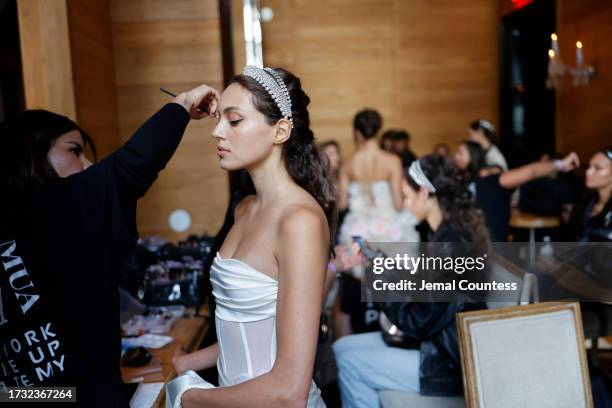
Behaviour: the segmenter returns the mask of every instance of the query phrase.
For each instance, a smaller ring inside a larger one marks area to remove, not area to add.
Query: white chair
[[[482,310],[457,314],[457,324],[461,352],[466,406],[470,408],[501,408],[532,407],[571,408],[592,407],[592,401],[579,303],[550,302],[489,310]]]

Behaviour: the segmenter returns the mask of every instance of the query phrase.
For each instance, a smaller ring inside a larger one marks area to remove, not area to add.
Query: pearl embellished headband
[[[422,187],[424,187],[432,193],[436,193],[436,189],[427,177],[423,171],[420,164],[419,160],[414,160],[409,168],[408,173],[415,183]]]
[[[291,125],[293,125],[292,114],[292,107],[290,95],[284,82],[279,74],[271,68],[261,68],[250,65],[246,65],[241,74],[253,79],[259,83],[273,99],[281,112],[282,115],[290,121]]]

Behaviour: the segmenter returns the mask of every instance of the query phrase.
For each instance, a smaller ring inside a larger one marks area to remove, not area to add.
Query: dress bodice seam
[[[268,279],[269,280],[274,282],[274,283],[278,284],[278,281],[269,275],[260,271],[249,264],[241,260],[233,258],[225,258],[221,256],[220,252],[217,252],[216,255],[217,259],[221,261],[232,261],[242,265],[246,267],[257,274]]]

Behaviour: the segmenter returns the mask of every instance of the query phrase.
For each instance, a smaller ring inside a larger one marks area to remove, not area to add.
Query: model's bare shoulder
[[[280,222],[280,236],[288,239],[297,238],[301,240],[309,240],[314,239],[328,241],[329,237],[328,225],[327,220],[323,211],[318,205],[314,205],[306,204],[293,204],[288,206],[285,210]]]
[[[340,168],[340,176],[345,176],[349,178],[353,177],[353,170],[352,170],[354,167],[355,155],[351,155],[350,157],[343,162]]]

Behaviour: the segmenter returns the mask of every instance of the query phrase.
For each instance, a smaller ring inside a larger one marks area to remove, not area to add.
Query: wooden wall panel
[[[399,123],[413,134],[413,143],[416,153],[429,152],[436,143],[445,142],[453,146],[467,136],[466,130],[468,123],[479,117],[485,117],[497,123],[499,102],[498,81],[498,62],[497,9],[492,1],[431,2],[409,1],[399,1],[397,14],[399,43],[397,55],[398,75],[395,85],[399,93]]]
[[[466,128],[469,122],[478,117],[487,117],[497,124],[498,114],[498,4],[487,0],[445,2],[441,1],[391,0],[326,1],[322,0],[264,0],[262,4],[272,8],[276,17],[263,25],[264,55],[265,66],[286,66],[302,79],[304,88],[312,100],[310,110],[313,128],[318,140],[337,139],[346,155],[353,151],[352,118],[359,109],[370,107],[379,110],[384,118],[384,128],[405,128],[412,134],[412,147],[419,154],[426,154],[440,141],[454,144],[467,136]]]
[[[232,38],[234,61],[234,73],[240,73],[245,65],[246,63],[246,55],[244,33],[243,8],[243,0],[231,0],[232,24]]]
[[[17,0],[21,52],[26,108],[43,108],[75,119],[76,115],[73,80],[72,76],[71,57],[66,0]]]
[[[575,149],[585,164],[595,152],[606,146],[612,145],[612,134],[610,123],[612,115],[612,47],[609,42],[612,37],[612,3],[593,0],[577,2],[566,0],[557,0],[557,27],[561,54],[566,63],[575,64],[575,42],[579,40],[583,42],[585,63],[594,65],[597,71],[590,85],[573,88],[570,77],[566,78],[561,88],[557,92],[556,138],[557,150],[564,153]]]
[[[77,119],[80,126],[88,132],[96,144],[100,159],[117,149],[120,145],[118,128],[117,103],[115,88],[114,62],[112,44],[109,0],[67,0],[73,76]]]
[[[222,84],[221,44],[217,0],[111,0],[112,39],[113,39],[119,132],[122,141],[127,140],[140,124],[172,98],[158,91],[162,87],[177,93],[188,90],[203,83],[219,88]],[[216,232],[222,223],[228,199],[227,190],[227,174],[219,168],[215,142],[211,136],[214,124],[211,119],[190,122],[182,143],[170,163],[151,189],[139,204],[138,222],[141,235],[160,235],[172,239],[184,238],[189,233]],[[192,226],[186,234],[174,234],[168,226],[168,217],[172,210],[179,208],[185,209],[192,215]]]
[[[206,0],[111,0],[112,7],[111,10],[113,22],[128,22],[163,21],[214,20],[218,20],[218,7],[216,1]]]

